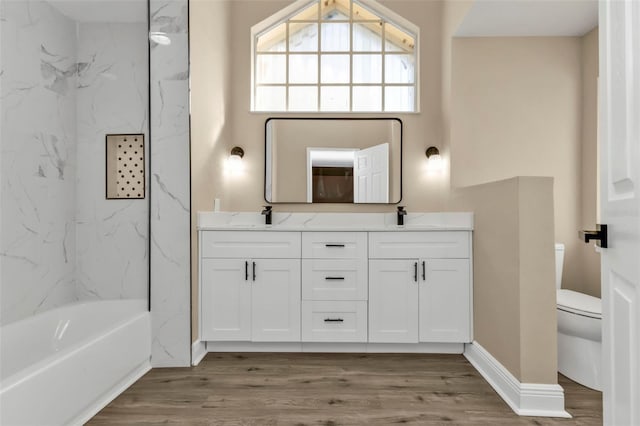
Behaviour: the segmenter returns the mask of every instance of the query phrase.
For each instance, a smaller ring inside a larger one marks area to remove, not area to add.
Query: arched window
[[[368,0],[300,0],[252,28],[252,111],[395,112],[418,112],[418,27],[375,2]]]

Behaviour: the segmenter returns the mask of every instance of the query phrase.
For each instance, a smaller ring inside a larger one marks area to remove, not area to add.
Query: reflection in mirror
[[[401,166],[402,122],[397,119],[281,119],[271,118],[266,122],[266,153],[265,200],[271,203],[396,203],[401,200]]]

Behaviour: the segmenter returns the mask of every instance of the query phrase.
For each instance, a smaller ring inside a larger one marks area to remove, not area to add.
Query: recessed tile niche
[[[106,135],[106,199],[141,199],[145,198],[145,169],[144,138],[144,134],[128,134],[124,135]]]

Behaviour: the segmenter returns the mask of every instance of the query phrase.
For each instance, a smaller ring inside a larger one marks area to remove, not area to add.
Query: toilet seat
[[[602,319],[602,308],[601,299],[582,293],[566,289],[557,289],[557,308],[560,310],[596,319]]]

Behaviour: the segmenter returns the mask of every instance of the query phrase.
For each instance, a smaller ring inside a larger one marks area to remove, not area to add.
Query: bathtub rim
[[[0,395],[11,390],[25,381],[41,373],[48,368],[57,365],[66,360],[74,353],[96,343],[102,339],[115,333],[134,322],[139,320],[144,317],[150,315],[150,312],[145,309],[144,311],[133,313],[114,323],[112,327],[104,329],[102,333],[83,339],[58,352],[54,352],[32,364],[27,367],[13,373],[0,381]],[[103,301],[83,301],[62,306],[46,312],[50,312],[56,310],[62,310],[70,307],[105,302]],[[33,317],[28,318],[30,321]],[[112,301],[117,303],[117,300]],[[16,324],[16,322],[10,324]]]

